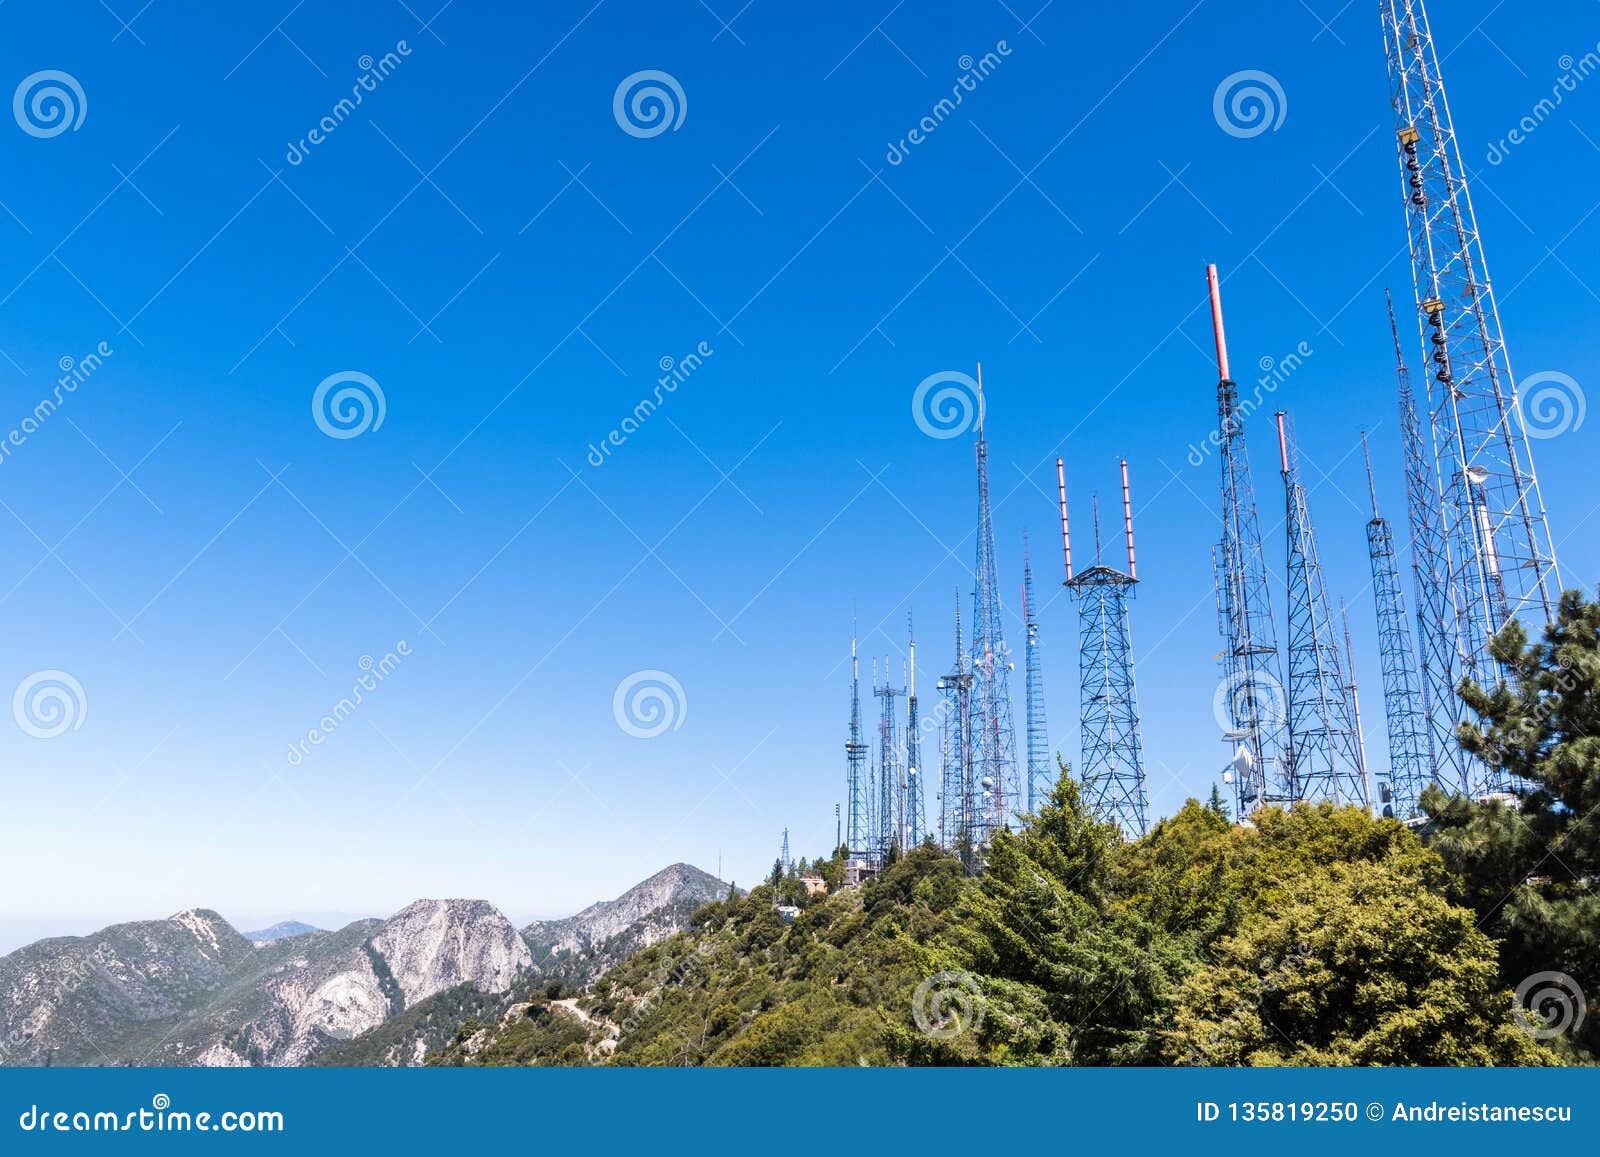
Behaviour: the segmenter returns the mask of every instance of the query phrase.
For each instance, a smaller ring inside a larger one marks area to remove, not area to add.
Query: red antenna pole
[[[1286,477],[1289,472],[1289,459],[1287,447],[1287,440],[1285,430],[1285,411],[1277,411],[1275,414],[1280,452],[1281,471]]]
[[[1137,581],[1129,486],[1128,465],[1126,459],[1122,459],[1120,464],[1128,558],[1130,579]]]
[[[1207,277],[1219,377],[1224,380],[1231,380],[1229,366],[1217,268],[1215,264],[1207,264]]]
[[[1068,508],[1064,474],[1064,464],[1062,459],[1058,458],[1056,463],[1058,478],[1059,503],[1066,581],[1071,583],[1073,576],[1068,519]]]

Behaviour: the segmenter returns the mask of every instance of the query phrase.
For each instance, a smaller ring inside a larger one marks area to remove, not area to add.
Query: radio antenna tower
[[[1013,664],[1004,641],[997,563],[990,504],[981,365],[977,366],[978,414],[976,449],[978,492],[978,525],[972,657],[976,693],[971,696],[971,739],[974,767],[980,777],[981,807],[973,834],[980,847],[986,845],[996,829],[1010,825],[1013,814],[1022,806],[1008,675]]]
[[[1037,815],[1039,807],[1048,799],[1056,778],[1047,738],[1043,682],[1039,649],[1037,609],[1027,539],[1024,535],[1023,615],[1025,636],[1025,671],[1027,766],[1026,810],[1031,815]]]
[[[1066,586],[1075,597],[1079,607],[1081,777],[1086,805],[1099,820],[1118,824],[1129,839],[1143,837],[1147,826],[1147,798],[1133,665],[1128,604],[1137,582],[1126,459],[1120,463],[1128,568],[1126,573],[1102,563],[1097,500],[1094,507],[1095,563],[1087,570],[1073,574],[1063,462],[1057,459]]]
[[[906,802],[904,844],[907,850],[920,844],[928,834],[923,783],[923,768],[921,760],[921,727],[916,686],[916,666],[914,625],[908,612],[908,646],[909,662],[907,684],[906,776],[904,790]]]
[[[977,793],[970,728],[973,716],[971,704],[974,677],[967,665],[967,654],[963,645],[960,609],[960,593],[958,588],[955,601],[955,664],[953,670],[938,681],[937,688],[943,696],[941,730],[942,761],[939,828],[941,845],[959,857],[969,874],[976,874],[977,854],[974,817]]]
[[[1288,688],[1288,719],[1287,778],[1294,799],[1368,805],[1369,795],[1365,762],[1355,717],[1355,701],[1335,634],[1306,495],[1295,456],[1291,454],[1283,411],[1276,413],[1281,469],[1286,495],[1288,633],[1287,646]]]
[[[871,817],[871,792],[867,766],[868,745],[863,741],[858,649],[855,627],[853,622],[851,652],[852,674],[849,730],[845,750],[847,758],[847,870],[857,883],[865,871],[870,870],[874,863]]]
[[[877,685],[875,676],[874,694],[882,700],[879,731],[879,760],[876,807],[878,864],[881,868],[887,861],[892,849],[903,850],[901,836],[903,821],[903,794],[901,790],[899,739],[895,698],[905,694],[905,690],[891,687],[889,660],[885,656],[882,685]]]
[[[1226,708],[1231,726],[1224,737],[1234,748],[1230,769],[1236,793],[1236,818],[1242,820],[1266,802],[1287,798],[1283,765],[1285,697],[1254,491],[1244,437],[1243,412],[1236,383],[1231,379],[1216,265],[1206,266],[1218,371],[1218,427],[1223,533],[1214,558],[1214,575],[1223,648],[1224,679],[1216,700]]]
[[[1456,632],[1457,615],[1452,600],[1448,551],[1445,541],[1441,506],[1429,439],[1423,427],[1388,292],[1385,296],[1396,353],[1396,372],[1414,585],[1417,607],[1419,686],[1430,775],[1451,789],[1470,793],[1471,784],[1464,770],[1468,757],[1455,737],[1455,723],[1460,714],[1456,673],[1462,667]]]
[[[1560,593],[1560,577],[1471,200],[1424,6],[1421,0],[1383,0],[1380,6],[1402,176],[1418,323],[1429,372],[1426,403],[1443,524],[1457,644],[1463,665],[1456,674],[1490,688],[1504,676],[1488,649],[1490,640],[1511,618],[1525,616],[1540,627],[1551,618]],[[1507,787],[1500,771],[1477,762],[1466,769],[1473,795]]]
[[[1419,815],[1417,800],[1433,777],[1429,748],[1429,727],[1417,668],[1391,527],[1379,512],[1367,438],[1363,432],[1362,443],[1373,513],[1366,530],[1374,593],[1389,752],[1389,798],[1380,787],[1379,797],[1384,813],[1407,821]]]

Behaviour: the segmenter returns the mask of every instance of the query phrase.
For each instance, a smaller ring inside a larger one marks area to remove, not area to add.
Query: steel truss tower
[[[978,405],[976,452],[978,491],[978,515],[971,666],[976,681],[970,704],[971,716],[970,737],[973,765],[979,776],[980,807],[972,825],[978,845],[985,846],[996,830],[1008,826],[1024,802],[1020,788],[1009,678],[1013,663],[1004,638],[996,552],[990,506],[987,449],[984,432],[981,367],[977,371]]]
[[[1470,791],[1470,781],[1464,770],[1469,757],[1461,750],[1454,728],[1460,714],[1456,674],[1461,664],[1455,627],[1456,615],[1451,598],[1450,570],[1434,467],[1403,353],[1391,301],[1388,312],[1396,351],[1396,373],[1415,596],[1417,607],[1419,686],[1426,732],[1428,767],[1432,776],[1451,790]]]
[[[883,681],[880,687],[874,675],[874,695],[882,700],[879,729],[879,759],[875,795],[875,820],[877,863],[880,867],[887,861],[891,848],[904,849],[902,838],[904,794],[901,790],[900,759],[900,746],[895,698],[906,694],[905,690],[892,687],[889,676],[889,660],[885,656]]]
[[[942,767],[941,771],[939,837],[941,846],[960,857],[969,874],[975,872],[977,864],[976,812],[978,796],[970,729],[973,716],[971,701],[975,679],[968,665],[963,640],[958,589],[955,610],[955,663],[952,671],[938,680],[937,689],[941,694],[940,717]]]
[[[861,870],[873,868],[875,861],[875,845],[872,823],[872,791],[867,765],[868,745],[863,741],[858,648],[853,630],[851,649],[852,676],[849,730],[845,748],[847,760],[847,858],[853,875],[859,876]]]
[[[928,835],[923,780],[923,767],[921,759],[921,724],[916,686],[916,663],[914,629],[908,614],[908,643],[909,665],[907,688],[906,776],[904,784],[905,818],[903,845],[907,850],[920,844]]]
[[[1120,463],[1128,569],[1124,572],[1102,563],[1097,503],[1094,516],[1095,564],[1079,574],[1073,574],[1063,462],[1057,459],[1058,485],[1067,589],[1075,596],[1079,608],[1081,777],[1086,805],[1099,820],[1117,823],[1130,839],[1144,836],[1147,825],[1147,800],[1133,663],[1128,604],[1137,582],[1126,459]]]
[[[1287,635],[1288,705],[1286,775],[1293,799],[1369,805],[1368,777],[1356,717],[1359,711],[1335,634],[1306,494],[1286,431],[1283,411],[1276,414],[1282,476],[1285,485],[1286,507],[1288,628]]]
[[[1362,438],[1373,515],[1366,528],[1373,584],[1388,741],[1390,796],[1382,812],[1407,821],[1419,815],[1417,802],[1424,788],[1433,780],[1429,727],[1417,668],[1391,527],[1380,514],[1365,433]]]
[[[1053,789],[1057,775],[1050,753],[1046,725],[1043,682],[1039,649],[1037,609],[1028,549],[1024,540],[1023,616],[1025,636],[1026,745],[1027,765],[1026,810],[1031,815],[1037,815],[1038,810]]]
[[[1383,0],[1380,7],[1394,110],[1419,327],[1429,369],[1426,404],[1434,458],[1434,481],[1441,499],[1450,591],[1461,668],[1456,674],[1490,687],[1503,676],[1488,650],[1490,639],[1513,617],[1526,616],[1540,627],[1552,617],[1560,592],[1559,574],[1470,195],[1422,0]],[[1466,769],[1472,794],[1507,787],[1497,770],[1477,762]]]
[[[1235,785],[1237,819],[1242,819],[1269,801],[1293,798],[1286,786],[1283,766],[1285,695],[1252,479],[1244,437],[1244,411],[1236,383],[1231,379],[1216,266],[1208,265],[1207,277],[1219,378],[1217,438],[1221,471],[1223,534],[1214,556],[1214,575],[1223,648],[1224,679],[1216,699],[1219,717],[1225,709],[1230,725],[1225,738],[1234,748],[1229,774]]]

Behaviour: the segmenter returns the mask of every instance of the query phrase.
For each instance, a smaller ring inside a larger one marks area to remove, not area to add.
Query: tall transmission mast
[[[789,829],[784,827],[782,835],[782,842],[778,861],[782,868],[784,874],[791,874],[793,869],[793,862],[791,856],[789,836]]]
[[[975,686],[971,701],[971,739],[974,766],[980,776],[981,810],[974,825],[978,844],[985,846],[995,831],[1010,824],[1012,816],[1024,803],[1020,789],[1009,679],[1012,663],[1004,638],[996,553],[990,505],[987,448],[984,431],[981,364],[976,374],[979,398],[976,449],[978,492],[978,524],[972,658]]]
[[[1238,818],[1242,819],[1271,799],[1284,799],[1284,690],[1254,492],[1244,434],[1244,414],[1236,383],[1231,379],[1216,265],[1206,266],[1218,371],[1218,434],[1221,471],[1223,533],[1214,558],[1215,582],[1223,646],[1224,681],[1217,700],[1227,709],[1230,725],[1226,738],[1236,748],[1232,762]]]
[[[1560,593],[1559,573],[1467,183],[1422,0],[1382,0],[1381,11],[1402,176],[1418,322],[1430,371],[1426,402],[1444,530],[1462,676],[1491,687],[1503,674],[1488,650],[1490,639],[1514,617],[1524,616],[1541,626],[1551,618]],[[1499,771],[1480,763],[1467,767],[1473,793],[1505,787]]]
[[[1037,609],[1029,554],[1025,537],[1024,547],[1023,615],[1025,636],[1025,676],[1027,767],[1026,811],[1035,816],[1040,806],[1049,796],[1056,778],[1050,755],[1046,724],[1043,681],[1039,648]]]
[[[1429,723],[1425,713],[1422,685],[1418,675],[1400,573],[1390,526],[1380,513],[1365,432],[1362,441],[1373,514],[1366,527],[1376,612],[1389,753],[1390,800],[1385,811],[1401,819],[1413,819],[1418,813],[1417,800],[1434,775],[1429,748]]]
[[[908,614],[908,646],[909,662],[907,684],[906,774],[904,792],[906,802],[904,844],[908,850],[920,844],[928,834],[923,781],[923,767],[921,759],[921,724],[916,686],[916,661],[914,627]]]
[[[1460,713],[1456,688],[1461,662],[1442,512],[1429,436],[1425,433],[1402,348],[1391,301],[1385,292],[1396,355],[1396,372],[1414,585],[1417,608],[1419,684],[1430,774],[1452,790],[1471,792],[1473,783],[1465,771],[1468,758],[1455,737],[1455,723]]]
[[[852,675],[849,730],[845,748],[847,760],[847,862],[850,873],[857,879],[874,864],[874,845],[871,814],[871,792],[867,765],[868,745],[863,741],[858,646],[853,627],[851,650]]]
[[[976,870],[977,846],[975,817],[977,794],[977,779],[974,770],[971,734],[974,676],[968,665],[963,640],[958,589],[955,607],[955,663],[952,671],[939,680],[937,687],[943,697],[940,710],[942,759],[939,830],[941,846],[960,857],[970,874]]]
[[[879,867],[887,861],[891,848],[903,848],[901,837],[904,795],[901,789],[899,736],[895,697],[905,695],[905,689],[895,689],[891,684],[889,662],[886,655],[882,685],[874,685],[874,694],[882,700],[879,730],[879,761],[876,792],[876,841]]]
[[[1286,777],[1294,799],[1368,805],[1369,795],[1364,755],[1355,716],[1358,711],[1335,633],[1306,495],[1285,427],[1283,411],[1276,414],[1282,476],[1286,499],[1288,630],[1287,637],[1288,707]]]
[[[1133,664],[1128,604],[1137,582],[1126,459],[1120,463],[1128,568],[1125,573],[1102,562],[1097,501],[1094,515],[1095,561],[1089,569],[1073,574],[1063,464],[1058,458],[1057,465],[1067,589],[1074,595],[1079,606],[1081,779],[1087,806],[1099,820],[1117,823],[1130,839],[1144,836],[1147,826],[1147,797]]]

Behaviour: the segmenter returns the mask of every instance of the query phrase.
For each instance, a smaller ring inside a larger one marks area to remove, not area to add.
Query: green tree
[[[1215,943],[1210,966],[1193,974],[1177,991],[1171,1026],[1163,1032],[1161,1052],[1170,1063],[1237,1065],[1521,1065],[1547,1063],[1550,1057],[1509,1016],[1508,995],[1499,983],[1492,941],[1475,927],[1473,914],[1423,887],[1416,874],[1382,862],[1334,863],[1299,876],[1273,911],[1255,913],[1238,932]]]
[[[1120,838],[1114,826],[1098,822],[1084,809],[1076,782],[1065,770],[1047,802],[1018,835],[1002,830],[994,835],[979,884],[960,893],[948,935],[922,957],[926,968],[946,989],[958,984],[976,995],[957,998],[982,1005],[982,1016],[972,1016],[969,1030],[950,1036],[900,1024],[894,1038],[898,1052],[913,1063],[1117,1064],[1150,1060],[1151,1029],[1163,1008],[1166,994],[1185,967],[1178,951],[1152,924],[1112,902],[1110,857]]]
[[[1460,694],[1479,720],[1460,726],[1462,747],[1530,785],[1513,804],[1497,801],[1473,802],[1432,788],[1422,797],[1435,832],[1431,843],[1458,879],[1458,896],[1477,913],[1484,930],[1499,941],[1503,980],[1512,987],[1540,973],[1561,973],[1586,994],[1590,1008],[1600,1004],[1600,785],[1600,606],[1569,590],[1538,642],[1531,642],[1521,624],[1513,620],[1491,643],[1491,653],[1504,667],[1508,679],[1491,689],[1465,682]],[[1590,1053],[1600,1052],[1600,1016],[1578,1026],[1574,1044]]]

